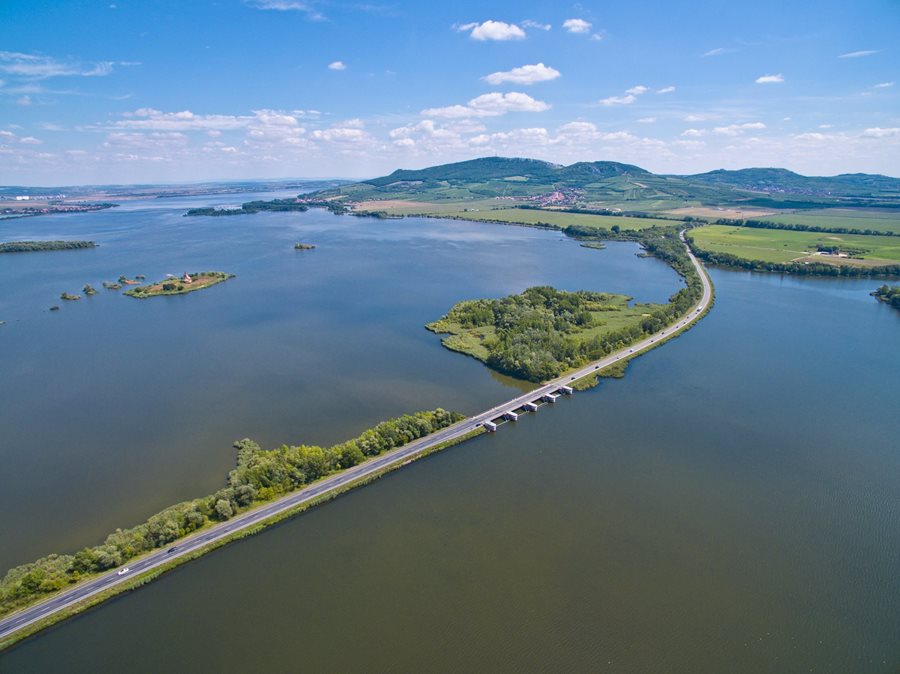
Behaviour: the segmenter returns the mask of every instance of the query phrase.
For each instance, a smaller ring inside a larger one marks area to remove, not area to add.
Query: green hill
[[[775,168],[751,168],[738,170],[719,170],[682,177],[692,182],[770,194],[782,194],[805,195],[823,197],[851,197],[896,199],[900,198],[900,180],[886,176],[869,174],[843,174],[831,177],[807,177],[785,169]]]
[[[806,177],[785,169],[765,168],[714,171],[695,175],[657,175],[637,166],[609,161],[581,162],[566,166],[528,158],[489,157],[413,170],[403,168],[384,176],[315,193],[307,201],[328,200],[332,208],[348,207],[358,211],[393,215],[470,213],[517,207],[622,213],[672,213],[678,217],[693,215],[711,219],[753,217],[775,210],[781,212],[839,207],[856,209],[875,207],[891,209],[900,219],[900,180],[881,175],[847,174],[831,177]]]

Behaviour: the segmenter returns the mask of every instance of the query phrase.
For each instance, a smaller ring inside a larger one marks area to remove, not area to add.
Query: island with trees
[[[657,228],[618,234],[568,227],[566,233],[588,243],[608,238],[639,241],[646,252],[667,262],[688,284],[670,297],[667,304],[629,304],[630,297],[590,291],[565,292],[547,286],[530,288],[521,294],[499,299],[468,300],[458,303],[441,319],[426,326],[432,332],[448,334],[441,342],[448,348],[473,356],[497,371],[532,382],[546,381],[625,347],[661,330],[689,311],[702,295],[702,283],[675,228]]]
[[[112,532],[101,545],[83,548],[73,554],[53,554],[9,570],[0,581],[0,616],[29,605],[51,594],[152,551],[172,544],[183,537],[205,527],[227,520],[249,509],[273,500],[325,477],[334,474],[447,427],[463,419],[463,415],[438,408],[406,415],[379,423],[354,439],[329,447],[307,445],[291,446],[285,445],[265,451],[253,440],[243,439],[234,444],[237,454],[235,468],[228,474],[225,486],[214,493],[168,507],[137,526]]]
[[[312,250],[316,248],[316,245],[299,242],[296,242],[294,246],[294,250],[302,251],[303,250]]]
[[[270,201],[264,201],[260,200],[247,202],[236,208],[226,208],[206,207],[190,209],[183,215],[188,216],[211,216],[215,217],[241,215],[263,212],[304,212],[309,209],[306,204],[294,199],[278,199]]]
[[[26,241],[0,242],[0,253],[42,252],[47,251],[71,250],[80,249],[88,249],[97,247],[96,243],[92,241],[71,241],[55,240],[53,241]]]
[[[900,286],[895,285],[891,286],[884,284],[870,294],[880,301],[890,305],[900,310]]]
[[[186,273],[179,277],[171,277],[161,281],[147,285],[134,287],[124,293],[126,295],[139,298],[146,298],[158,296],[184,294],[204,289],[233,278],[233,274],[217,271],[206,271],[202,272]]]

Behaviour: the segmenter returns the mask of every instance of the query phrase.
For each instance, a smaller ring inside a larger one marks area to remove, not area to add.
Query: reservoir
[[[402,671],[518,670],[722,672],[895,672],[900,665],[900,591],[900,413],[900,313],[868,296],[882,281],[799,278],[712,270],[717,306],[695,329],[630,364],[626,376],[428,458],[311,512],[220,550],[1,654],[2,672],[95,671],[219,670]],[[171,504],[219,489],[234,461],[233,440],[249,436],[264,445],[339,442],[392,415],[439,406],[473,414],[514,395],[524,384],[492,373],[476,360],[448,351],[423,327],[462,299],[505,295],[536,285],[626,293],[641,301],[662,302],[682,285],[672,269],[623,242],[592,251],[552,231],[431,219],[377,220],[313,212],[184,219],[187,207],[223,204],[228,198],[135,201],[107,211],[0,222],[0,239],[94,239],[97,250],[0,255],[0,354],[0,566],[5,569],[52,552],[72,552]],[[235,273],[235,279],[190,295],[137,300],[101,289],[101,282],[143,273],[150,280],[208,269]],[[86,282],[99,288],[99,295],[62,303],[60,292],[79,292]],[[293,251],[296,241],[317,245],[313,251]]]

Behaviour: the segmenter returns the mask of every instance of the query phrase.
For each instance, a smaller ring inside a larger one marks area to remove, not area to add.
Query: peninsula
[[[148,285],[135,287],[128,290],[123,294],[133,297],[144,298],[167,295],[185,294],[210,287],[234,277],[234,275],[218,271],[207,271],[203,272],[186,273],[179,277],[173,277]]]

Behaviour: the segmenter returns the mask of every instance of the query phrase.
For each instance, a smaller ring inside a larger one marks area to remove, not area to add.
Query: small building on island
[[[186,272],[185,272],[183,276],[183,283],[188,284],[192,283],[192,279],[190,275]]]

